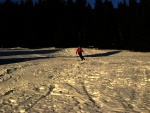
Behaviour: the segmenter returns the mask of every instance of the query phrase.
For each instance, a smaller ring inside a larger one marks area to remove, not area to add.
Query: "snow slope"
[[[40,49],[0,49],[0,113],[67,113],[150,113],[150,53],[132,52],[124,50],[100,50],[84,48],[85,61],[80,61],[80,58],[75,54],[76,48],[44,48]]]

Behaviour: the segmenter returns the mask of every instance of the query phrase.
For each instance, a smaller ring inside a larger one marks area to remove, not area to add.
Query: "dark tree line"
[[[121,49],[127,49],[137,51],[150,51],[150,0],[141,0],[139,3],[135,0],[129,0],[129,4],[126,3],[126,0],[118,4],[118,8],[114,8],[112,2],[109,0],[105,0],[103,3],[102,0],[95,0],[95,5],[93,9],[90,4],[88,4],[86,0],[40,0],[34,4],[32,0],[21,1],[20,3],[13,2],[9,0],[5,0],[7,1],[0,3],[0,47],[26,47],[30,48],[49,47],[53,46],[58,47],[72,47],[80,45],[86,47],[93,46],[98,48]]]

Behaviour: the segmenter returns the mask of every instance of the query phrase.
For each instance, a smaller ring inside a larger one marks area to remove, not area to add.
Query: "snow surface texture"
[[[124,50],[99,50],[93,49],[83,48],[86,61],[80,61],[80,58],[75,54],[76,48],[61,49],[57,48],[28,49],[15,49],[0,49],[0,113],[150,113],[150,53],[132,52]]]

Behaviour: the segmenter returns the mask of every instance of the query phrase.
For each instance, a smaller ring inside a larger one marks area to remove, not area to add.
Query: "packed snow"
[[[133,52],[126,50],[109,50],[89,48],[83,48],[85,60],[81,61],[79,57],[76,53],[76,48],[56,48],[51,48],[32,49],[22,48],[0,49],[0,113],[150,113],[150,52],[145,53],[139,52]]]

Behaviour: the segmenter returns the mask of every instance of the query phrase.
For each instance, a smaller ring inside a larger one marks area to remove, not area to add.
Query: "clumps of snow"
[[[139,112],[148,113],[149,111],[150,98],[149,91],[150,93],[149,85],[150,79],[149,75],[150,69],[149,65],[150,57],[150,53],[131,52],[127,51],[107,50],[100,50],[85,48],[83,48],[85,55],[86,61],[78,61],[79,57],[75,53],[77,48],[67,48],[63,49],[53,48],[43,48],[41,49],[37,49],[41,51],[40,52],[32,54],[20,55],[21,58],[35,58],[37,59],[32,59],[21,62],[0,65],[0,112],[5,113],[13,112],[15,113],[40,112],[44,113],[63,112],[69,113],[70,112],[74,113],[79,112],[92,113],[101,112],[105,113],[120,112]],[[28,51],[36,51],[33,49],[28,49]],[[51,49],[58,50],[51,52]],[[42,52],[42,51],[46,50],[46,54]],[[42,54],[46,57],[41,58]],[[18,58],[16,55],[12,57]],[[27,51],[24,48],[23,51]]]

